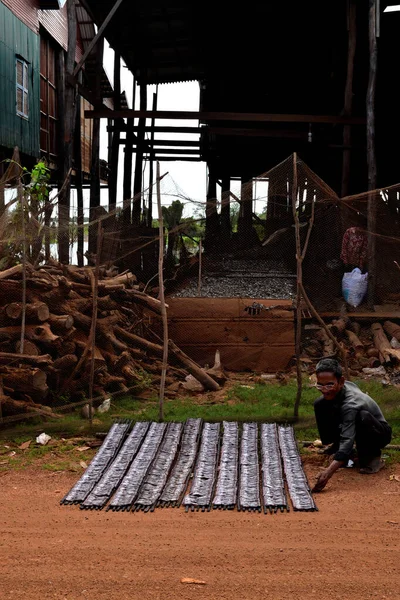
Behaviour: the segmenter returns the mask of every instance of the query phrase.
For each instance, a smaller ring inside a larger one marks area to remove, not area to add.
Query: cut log
[[[364,346],[360,340],[355,333],[347,329],[345,331],[351,345],[357,354],[357,352],[359,352],[363,351],[364,347]]]
[[[315,333],[317,339],[321,341],[323,345],[323,356],[334,356],[335,354],[335,350],[333,342],[329,337],[324,329],[321,328],[320,330]]]
[[[355,321],[354,321],[349,324],[348,329],[350,330],[358,336],[359,336],[361,331],[361,327],[359,323]]]
[[[44,323],[40,325],[27,325],[25,329],[25,334],[26,338],[32,341],[37,342],[51,343],[55,342],[58,338],[58,336],[54,335],[51,330],[49,324]],[[10,326],[6,327],[0,328],[0,339],[6,339],[15,340],[19,338],[21,334],[21,330],[19,326]]]
[[[74,324],[74,320],[73,316],[69,314],[67,315],[56,315],[52,314],[48,316],[48,321],[53,331],[57,333],[63,333],[64,331],[72,328]]]
[[[50,355],[33,356],[25,354],[19,354],[3,352],[0,352],[0,364],[12,364],[25,363],[34,366],[44,368],[52,364],[52,359]]]
[[[374,357],[378,358],[379,356],[379,350],[374,347],[375,348],[369,348],[366,353],[369,358]]]
[[[39,356],[40,352],[38,348],[33,341],[25,340],[24,339],[23,352],[26,355],[35,356]],[[15,347],[16,353],[20,352],[21,345],[21,341],[20,340],[15,343]]]
[[[191,359],[171,340],[169,340],[169,348],[170,350],[180,363],[184,365],[187,370],[203,385],[206,390],[217,391],[221,389],[219,384],[209,375],[196,363]]]
[[[0,366],[0,371],[2,375],[4,386],[8,387],[14,390],[29,393],[35,392],[35,395],[40,395],[40,397],[45,398],[48,392],[47,379],[47,374],[42,370],[36,368],[20,367],[6,367]]]
[[[49,317],[50,313],[48,306],[43,302],[37,302],[35,303],[28,303],[26,306],[26,317],[27,321],[34,322],[38,322],[42,323],[46,321]]]
[[[333,320],[331,326],[331,330],[333,334],[337,337],[343,335],[346,329],[346,320],[342,318],[338,318],[340,319]]]
[[[21,281],[17,281],[5,279],[3,280],[0,279],[0,301],[12,302],[14,301],[18,302],[22,302],[22,288]],[[37,292],[34,292],[27,287],[27,301],[29,302],[35,300],[37,296]]]
[[[400,325],[390,321],[385,321],[383,326],[386,333],[391,337],[393,337],[400,341]]]
[[[138,290],[130,289],[124,289],[120,291],[112,293],[111,295],[113,298],[117,298],[122,301],[123,300],[136,303],[141,305],[145,307],[158,314],[162,313],[161,312],[161,302],[157,299],[144,293]],[[168,305],[165,306],[168,308]]]
[[[41,302],[37,302],[35,303],[29,304],[29,302],[26,306],[26,320],[36,322],[43,322],[47,320],[49,316],[49,311],[48,307],[45,303]],[[9,304],[4,307],[4,313],[9,319],[13,320],[17,320],[21,319],[23,310],[22,302],[14,302]]]
[[[75,343],[78,348],[83,351],[85,350],[89,343],[88,338],[83,332],[76,331],[74,338]],[[95,369],[105,366],[105,358],[101,350],[95,345],[94,351]],[[91,350],[89,349],[86,359],[90,361],[91,355]]]
[[[380,323],[373,323],[371,326],[371,330],[373,335],[374,345],[378,350],[383,359],[382,362],[387,363],[397,362],[400,361],[400,349],[393,349],[390,344]]]
[[[57,419],[63,419],[64,416],[53,413],[51,408],[46,406],[42,406],[42,405],[13,399],[4,395],[0,397],[0,403],[3,416],[8,416],[27,413],[34,413],[40,416]]]
[[[0,272],[0,280],[7,279],[16,275],[18,275],[22,273],[23,269],[23,266],[24,265],[20,264]]]
[[[59,357],[64,356],[68,354],[75,354],[77,345],[74,341],[62,339],[60,338],[55,344]]]
[[[21,319],[22,313],[22,303],[18,302],[14,302],[4,306],[3,312],[5,316],[12,320],[17,320]]]
[[[78,360],[77,356],[73,354],[68,354],[56,359],[53,363],[53,368],[58,370],[62,372],[67,371],[69,375],[69,370],[71,369],[77,364]]]
[[[162,346],[151,342],[134,334],[130,333],[126,331],[122,328],[118,326],[114,326],[114,333],[124,341],[136,347],[146,350],[150,354],[154,356],[162,357],[163,353]]]

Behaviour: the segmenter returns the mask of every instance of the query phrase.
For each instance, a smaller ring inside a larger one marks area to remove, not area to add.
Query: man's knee
[[[356,416],[356,423],[360,424],[364,426],[368,426],[374,424],[375,420],[375,419],[368,410],[359,410]]]

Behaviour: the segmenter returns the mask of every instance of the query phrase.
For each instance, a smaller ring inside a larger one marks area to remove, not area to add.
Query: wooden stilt
[[[120,118],[114,121],[114,130],[112,135],[111,152],[109,166],[110,170],[109,181],[109,213],[113,213],[116,209],[117,197],[118,169],[119,156],[120,134],[119,126],[121,122]],[[114,56],[114,105],[116,110],[120,109],[121,89],[121,60],[119,52],[115,51]]]
[[[152,227],[153,213],[153,178],[154,156],[154,147],[153,149],[154,141],[154,124],[155,120],[153,118],[152,122],[151,143],[150,141],[151,155],[150,163],[149,182],[148,209],[147,216],[147,225],[150,229]],[[156,112],[157,108],[158,86],[156,91],[153,95],[153,99],[152,110]]]
[[[132,210],[132,223],[137,226],[140,225],[141,211],[142,178],[143,156],[144,151],[145,135],[144,129],[146,120],[141,117],[139,120],[139,128],[137,139],[137,145],[134,180],[134,194]],[[140,110],[147,110],[147,90],[146,79],[145,77],[141,79],[140,88]]]
[[[366,102],[367,122],[367,154],[368,176],[368,190],[375,190],[377,186],[377,172],[375,142],[375,98],[377,67],[377,60],[378,56],[376,34],[376,0],[369,0],[369,77]],[[368,196],[368,205],[367,209],[368,221],[368,304],[372,310],[375,300],[376,270],[376,223],[378,196],[375,193]]]
[[[82,166],[81,131],[81,98],[78,96],[77,103],[74,142],[74,155],[75,177],[75,183],[77,194],[77,260],[78,266],[82,267],[84,263],[84,215],[83,211]]]
[[[97,118],[93,120],[92,140],[90,194],[90,222],[92,223],[95,218],[96,208],[100,206],[100,160],[99,156],[100,146],[100,119]],[[104,39],[102,37],[99,41],[96,47],[96,88],[95,92],[97,105],[101,106],[102,102],[101,93],[101,73],[103,58]],[[95,254],[97,245],[96,241],[97,233],[97,227],[94,225],[89,225],[89,253]]]
[[[345,88],[344,107],[343,114],[350,117],[352,110],[354,61],[356,46],[357,31],[356,26],[356,4],[355,0],[349,0],[348,21],[348,49],[347,72],[346,84]],[[345,125],[343,132],[343,156],[341,193],[342,197],[349,195],[350,170],[351,160],[351,125]]]
[[[132,171],[133,149],[133,145],[134,135],[133,131],[134,123],[134,119],[128,119],[127,122],[126,142],[125,146],[124,163],[123,195],[123,220],[124,224],[129,224],[131,220],[132,183]],[[136,83],[134,79],[133,84],[133,109],[135,105],[135,99]]]

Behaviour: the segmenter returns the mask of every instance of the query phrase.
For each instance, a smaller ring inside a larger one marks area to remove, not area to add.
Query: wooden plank
[[[219,121],[238,121],[261,122],[281,122],[314,123],[346,124],[357,125],[364,125],[367,120],[363,117],[344,116],[334,115],[281,114],[224,112],[181,111],[156,111],[125,109],[116,111],[112,111],[108,109],[101,109],[85,112],[85,118],[128,118],[182,120]]]
[[[169,319],[170,336],[178,346],[188,346],[193,345],[187,340],[195,340],[195,344],[203,345],[211,342],[216,343],[249,347],[253,345],[282,345],[293,344],[294,339],[293,328],[293,322],[283,321],[259,321],[253,320],[249,321],[226,319],[222,321],[218,319],[200,319],[196,321],[183,319]]]
[[[158,146],[167,146],[188,147],[200,147],[200,140],[154,140],[151,145]],[[128,140],[124,139],[120,139],[120,144],[126,144]],[[136,147],[136,143],[135,141],[131,143],[132,147]]]
[[[224,319],[241,318],[248,320],[253,318],[259,320],[263,319],[267,320],[277,318],[273,315],[279,314],[279,318],[293,321],[293,313],[290,309],[292,306],[292,300],[276,300],[253,298],[174,298],[168,297],[167,302],[169,306],[168,313],[170,318],[183,318],[195,320],[206,317]],[[272,310],[263,311],[255,317],[249,316],[245,309],[254,303],[261,304],[268,308],[274,306],[287,307],[287,310],[281,310],[275,311],[272,315]]]

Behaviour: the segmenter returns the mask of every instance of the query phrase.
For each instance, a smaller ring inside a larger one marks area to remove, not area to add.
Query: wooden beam
[[[206,128],[196,127],[184,127],[154,126],[156,127],[149,126],[145,126],[144,130],[145,132],[164,133],[179,133],[198,134]],[[129,131],[129,125],[126,123],[122,123],[120,127],[120,131]],[[139,131],[139,126],[133,126],[131,131]],[[114,131],[115,126],[106,128],[109,131]]]
[[[193,149],[195,150],[190,149],[166,148],[165,149],[161,148],[156,148],[158,149],[154,149],[154,151],[157,155],[157,156],[165,154],[176,154],[193,155],[197,155],[201,152],[200,151],[199,149]],[[139,152],[138,148],[133,148],[133,152],[135,153]],[[152,152],[151,151],[147,153],[151,156]]]
[[[171,157],[159,156],[155,156],[154,159],[160,162],[180,161],[191,162],[204,162],[204,159],[200,157],[184,157],[186,156],[178,157]]]
[[[191,147],[200,147],[200,141],[193,140],[156,140],[153,142],[151,142],[150,146],[154,145],[155,146],[162,146]],[[121,139],[119,144],[126,144],[127,140],[125,139]],[[132,148],[136,146],[135,140],[132,144]]]
[[[78,64],[75,68],[73,72],[74,78],[78,74],[86,60],[90,54],[100,38],[102,37],[105,30],[115,13],[123,2],[123,0],[117,0],[109,13],[98,30],[97,33],[88,46],[82,58]]]
[[[238,121],[261,122],[285,122],[308,123],[321,123],[363,125],[367,120],[363,117],[353,117],[334,115],[281,114],[253,113],[209,112],[189,111],[154,111],[125,109],[117,111],[107,109],[91,110],[85,111],[85,118],[131,118],[181,120],[220,121]]]

